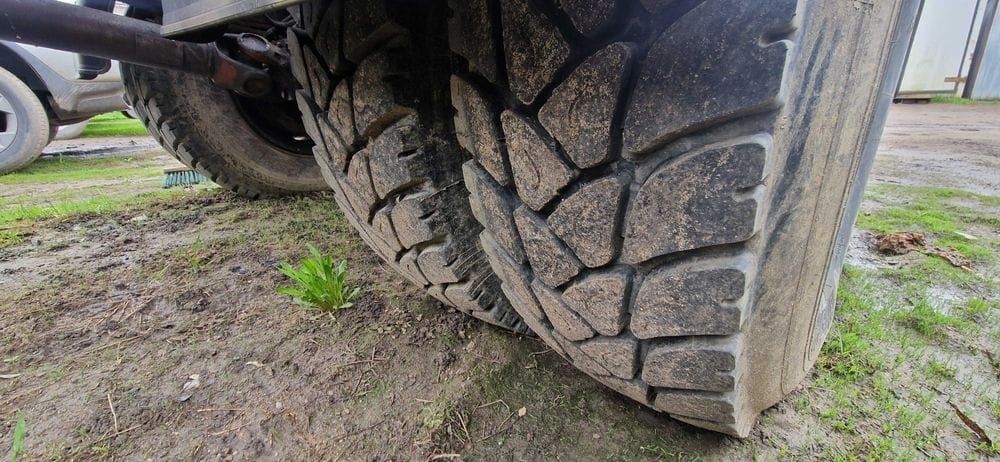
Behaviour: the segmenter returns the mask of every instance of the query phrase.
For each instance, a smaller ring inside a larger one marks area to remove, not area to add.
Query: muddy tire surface
[[[249,106],[254,103],[242,100],[203,77],[122,63],[121,70],[129,105],[156,141],[181,162],[204,175],[223,188],[250,198],[277,196],[304,192],[328,190],[311,151],[311,146],[301,126],[285,131],[271,126],[264,128],[251,122]],[[298,115],[293,104],[284,117],[298,123]],[[276,115],[272,120],[281,120]]]
[[[463,169],[476,216],[486,229],[480,237],[506,294],[529,327],[581,370],[624,395],[693,425],[745,437],[759,413],[797,386],[813,364],[831,324],[835,291],[844,251],[904,53],[912,19],[915,1],[847,2],[778,0],[616,1],[451,0],[450,45],[462,62],[450,81],[460,145],[474,157]]]
[[[303,88],[296,97],[308,132],[316,143],[315,155],[340,207],[365,241],[394,269],[441,301],[486,322],[518,332],[528,331],[503,294],[476,237],[483,228],[473,218],[462,182],[462,165],[469,157],[455,143],[448,84],[450,71],[444,2],[356,1],[308,2],[292,9],[300,27],[289,30],[288,41],[293,59],[293,72]]]

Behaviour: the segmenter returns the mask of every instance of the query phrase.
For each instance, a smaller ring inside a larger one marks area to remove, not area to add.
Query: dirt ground
[[[0,213],[30,210],[10,220],[8,244],[0,249],[0,456],[9,459],[15,420],[22,415],[29,429],[24,442],[25,460],[890,460],[894,459],[987,460],[998,458],[995,442],[1000,435],[1000,343],[996,305],[1000,195],[1000,105],[954,106],[894,106],[877,162],[843,285],[837,323],[813,377],[764,415],[749,439],[739,440],[690,427],[628,401],[587,378],[534,338],[510,335],[443,307],[389,271],[357,238],[328,195],[250,202],[205,186],[167,192],[159,189],[159,169],[175,162],[158,148],[96,158],[110,171],[134,169],[142,175],[45,176],[57,170],[58,156],[22,176],[0,179]],[[274,289],[288,283],[275,267],[305,256],[305,243],[314,243],[331,256],[349,261],[351,282],[363,289],[357,304],[332,318],[304,311]],[[970,270],[955,269],[926,254],[885,257],[868,249],[869,235],[908,219],[894,212],[923,202],[940,203],[958,228],[922,229],[918,219],[913,226],[947,244],[950,237],[974,261]],[[96,139],[65,149],[110,146],[123,141]],[[134,195],[116,203],[99,195],[127,191]],[[77,205],[83,198],[100,197],[99,206]],[[900,309],[882,306],[897,299]],[[965,419],[982,428],[980,436]]]

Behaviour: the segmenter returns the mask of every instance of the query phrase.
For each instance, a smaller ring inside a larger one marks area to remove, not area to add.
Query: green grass
[[[155,162],[148,158],[131,156],[125,157],[109,157],[92,159],[61,157],[40,159],[22,170],[4,175],[0,175],[0,185],[11,186],[26,184],[53,184],[97,180],[154,178],[162,175],[162,162]]]
[[[81,136],[84,137],[109,137],[120,136],[124,137],[149,135],[143,125],[140,121],[128,118],[119,112],[113,112],[100,115],[91,119]]]
[[[1000,104],[1000,101],[994,100],[975,100],[967,99],[955,96],[936,96],[931,99],[931,103],[938,104],[967,105],[997,104]]]
[[[53,219],[64,218],[75,215],[111,213],[127,206],[140,206],[153,201],[183,194],[185,190],[163,190],[143,193],[135,195],[119,195],[92,197],[75,200],[60,201],[43,204],[8,208],[0,210],[0,231],[3,227],[19,223],[36,221],[44,219]],[[14,238],[8,236],[8,240]]]
[[[982,226],[1000,229],[1000,197],[988,196],[947,188],[912,187],[877,185],[870,188],[868,195],[872,199],[887,205],[869,215],[862,214],[857,220],[857,227],[879,233],[890,233],[906,231],[924,233],[931,237],[933,245],[954,249],[974,262],[991,263],[996,255],[995,243],[971,235],[973,227]],[[902,194],[910,200],[898,204],[891,198]]]

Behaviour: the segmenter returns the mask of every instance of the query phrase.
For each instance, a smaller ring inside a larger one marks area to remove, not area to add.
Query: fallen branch
[[[992,445],[993,443],[991,439],[983,428],[966,414],[955,404],[949,400],[948,403],[955,411],[961,421],[981,439],[988,444]]]

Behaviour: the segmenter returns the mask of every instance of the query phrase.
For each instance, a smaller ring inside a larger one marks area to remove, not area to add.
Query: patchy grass
[[[40,159],[23,169],[0,176],[0,186],[13,186],[27,184],[37,185],[50,184],[62,184],[93,180],[149,179],[162,176],[164,162],[145,152],[135,155],[115,157],[89,158],[58,157]],[[163,151],[155,150],[156,154],[164,154]]]
[[[889,233],[907,231],[924,233],[931,237],[933,245],[953,248],[966,257],[977,263],[992,263],[996,253],[996,241],[988,236],[977,236],[976,230],[981,228],[1000,229],[1000,197],[986,196],[954,189],[923,187],[909,187],[889,185],[877,185],[870,188],[867,196],[886,205],[873,213],[859,216],[857,224],[859,228],[880,233]],[[906,197],[907,201],[899,201],[891,198]]]
[[[119,112],[112,112],[97,116],[91,119],[81,136],[86,137],[142,136],[149,135],[144,126],[139,120],[129,118]]]
[[[975,100],[954,96],[936,96],[931,99],[931,103],[938,104],[967,105],[991,105],[1000,104],[1000,101],[994,100]]]
[[[836,435],[837,444],[819,443],[823,460],[878,460],[955,459],[955,436],[975,452],[962,458],[996,457],[996,448],[983,443],[958,417],[948,402],[955,402],[983,427],[996,429],[997,411],[995,402],[981,397],[1000,395],[1000,386],[994,378],[1000,366],[993,357],[1000,342],[1000,312],[997,300],[1000,287],[997,277],[1000,198],[941,188],[875,185],[868,192],[868,208],[874,211],[859,217],[858,228],[880,233],[909,231],[927,234],[934,246],[954,248],[974,261],[975,271],[962,270],[935,256],[918,253],[893,258],[893,264],[881,269],[844,268],[838,292],[838,307],[835,324],[817,362],[817,373],[795,408],[819,416],[822,431]]]
[[[177,188],[165,190],[159,186],[163,167],[178,164],[159,149],[130,156],[83,159],[71,158],[42,159],[20,171],[0,176],[0,249],[19,244],[40,221],[95,214],[105,214],[131,207],[140,208],[159,200],[167,200],[190,194],[190,190]],[[199,185],[194,191],[212,189],[211,185]]]

